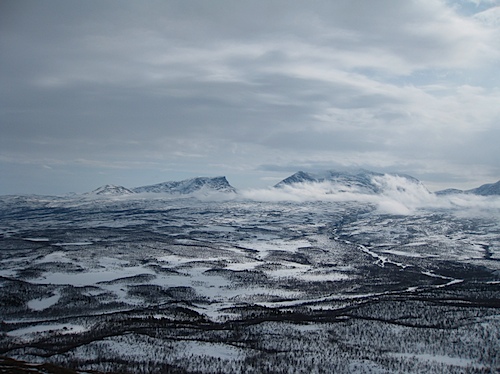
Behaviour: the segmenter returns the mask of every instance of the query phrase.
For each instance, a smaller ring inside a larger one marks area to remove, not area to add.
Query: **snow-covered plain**
[[[55,304],[59,301],[60,297],[61,296],[59,292],[54,292],[56,293],[52,296],[47,297],[39,299],[34,299],[28,302],[27,305],[30,309],[37,311],[40,311],[48,308]]]
[[[485,372],[498,370],[500,346],[500,203],[473,205],[468,196],[453,206],[450,196],[432,206],[433,196],[420,201],[412,194],[410,209],[393,212],[381,207],[388,197],[356,200],[331,197],[325,200],[312,199],[310,190],[307,198],[282,199],[283,191],[268,193],[264,203],[253,199],[203,200],[191,198],[133,197],[1,198],[0,235],[0,313],[1,317],[0,354],[33,362],[48,361],[81,370],[161,372],[174,369],[203,372],[263,372],[341,372],[378,370],[378,372]]]

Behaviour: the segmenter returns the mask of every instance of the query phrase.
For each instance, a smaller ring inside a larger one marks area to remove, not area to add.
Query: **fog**
[[[299,183],[285,186],[281,188],[253,189],[244,190],[239,193],[243,198],[256,201],[264,201],[277,202],[282,201],[297,202],[318,201],[341,202],[353,202],[368,203],[374,205],[379,213],[384,214],[407,215],[413,214],[420,210],[427,209],[453,209],[462,214],[479,214],[500,213],[500,197],[494,196],[481,196],[470,194],[437,195],[429,191],[423,184],[409,180],[405,177],[386,175],[374,177],[371,181],[382,191],[378,194],[364,192],[362,188],[342,185],[334,182],[306,183]]]

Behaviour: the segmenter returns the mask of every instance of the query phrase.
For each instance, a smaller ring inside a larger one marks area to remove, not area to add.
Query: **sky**
[[[299,170],[310,171],[352,168],[405,173],[420,179],[431,191],[452,187],[465,189],[500,180],[500,0],[338,0],[334,1],[256,0],[73,1],[1,0],[0,5],[0,194],[58,194],[87,192],[107,183],[133,187],[200,176],[225,176],[236,189],[268,187]]]

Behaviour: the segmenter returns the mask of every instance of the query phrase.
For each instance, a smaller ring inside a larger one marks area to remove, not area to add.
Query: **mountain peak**
[[[485,196],[496,195],[500,195],[500,180],[495,183],[486,184],[482,185],[479,187],[466,191],[468,193],[472,193],[478,195]]]
[[[500,180],[495,183],[484,184],[476,188],[465,190],[456,189],[452,188],[444,190],[438,191],[435,193],[438,195],[462,194],[470,194],[484,196],[500,195]]]
[[[102,186],[92,191],[90,194],[95,195],[117,196],[133,194],[135,193],[131,190],[125,187],[111,184],[107,184],[107,185]]]
[[[308,173],[301,171],[299,171],[281,181],[274,186],[276,188],[281,188],[287,185],[290,185],[298,183],[314,182],[318,179],[310,173]]]
[[[183,195],[198,192],[215,192],[234,193],[236,192],[235,188],[230,185],[225,176],[220,176],[216,177],[197,177],[180,181],[171,181],[163,182],[158,184],[139,187],[133,189],[134,192],[139,193],[157,193],[178,194]]]
[[[306,172],[300,171],[286,178],[274,186],[276,188],[283,188],[287,186],[291,186],[304,183],[330,183],[335,186],[338,192],[348,192],[367,193],[371,194],[376,193],[380,193],[388,187],[383,184],[388,181],[382,181],[383,177],[389,176],[395,178],[400,178],[406,182],[410,182],[413,185],[422,185],[420,181],[413,177],[403,174],[387,173],[385,174],[362,169],[351,171],[344,171],[328,170],[320,172]],[[405,188],[402,186],[390,186],[401,190]]]

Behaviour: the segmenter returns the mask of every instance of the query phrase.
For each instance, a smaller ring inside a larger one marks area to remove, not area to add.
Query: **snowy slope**
[[[218,177],[200,177],[179,181],[169,181],[153,185],[137,187],[132,190],[137,193],[157,193],[180,194],[182,195],[194,193],[200,191],[208,192],[207,191],[234,193],[236,190],[228,182],[224,176]]]
[[[500,181],[497,181],[499,182],[489,184],[485,184],[479,187],[467,191],[468,193],[472,193],[478,195],[486,196],[495,195],[500,195]]]
[[[113,185],[111,184],[107,184],[109,185],[102,186],[90,192],[90,195],[97,195],[114,196],[118,196],[134,194],[135,193],[131,190],[122,186]]]
[[[342,171],[327,171],[316,173],[309,173],[300,171],[283,180],[273,187],[282,188],[289,186],[295,186],[304,183],[331,183],[337,186],[338,192],[348,191],[353,192],[375,194],[382,193],[387,187],[385,179],[389,178],[396,179],[401,184],[394,187],[400,190],[404,190],[406,185],[413,185],[423,186],[421,182],[415,178],[402,174],[384,174],[366,170],[359,170],[354,172]]]
[[[464,194],[462,193],[484,196],[489,196],[500,195],[500,181],[496,182],[497,183],[484,184],[476,188],[468,190],[452,189],[448,189],[435,192],[439,195],[460,194]]]
[[[465,191],[458,189],[452,188],[447,189],[438,191],[435,192],[436,195],[446,195],[461,194],[465,193]]]

